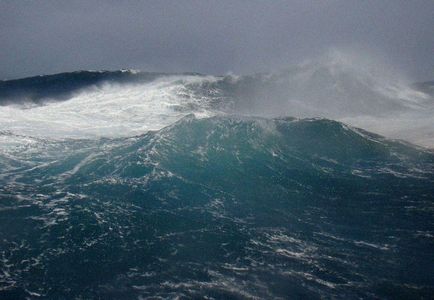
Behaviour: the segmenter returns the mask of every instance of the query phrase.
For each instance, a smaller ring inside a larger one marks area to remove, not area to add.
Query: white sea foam
[[[32,140],[26,137],[39,137],[55,139],[74,138],[114,137],[138,135],[150,130],[158,130],[178,120],[188,114],[193,113],[198,117],[208,117],[225,113],[271,117],[282,116],[309,117],[323,117],[333,119],[392,138],[403,139],[416,144],[429,147],[434,147],[434,98],[415,89],[399,74],[388,71],[379,63],[353,54],[340,51],[332,51],[320,59],[305,62],[289,71],[263,77],[252,85],[260,86],[257,90],[232,95],[234,99],[227,100],[225,88],[229,85],[239,90],[250,87],[249,83],[236,86],[247,77],[230,75],[226,77],[191,75],[166,75],[150,83],[136,84],[108,84],[83,90],[65,102],[53,101],[41,106],[17,106],[9,105],[0,107],[0,130],[7,131],[19,136],[0,134],[0,145],[12,145],[26,143]],[[227,105],[215,106],[215,102],[235,101],[235,106]],[[262,84],[268,81],[276,81],[277,84]],[[211,88],[212,83],[222,83]]]
[[[56,138],[87,138],[104,136],[109,137],[130,136],[143,133],[150,130],[157,130],[172,123],[189,113],[194,113],[199,117],[206,117],[215,114],[212,110],[207,108],[206,99],[201,98],[190,91],[185,85],[201,81],[216,80],[212,76],[169,76],[150,83],[139,85],[105,85],[99,88],[95,87],[82,91],[67,101],[59,102],[52,102],[42,106],[34,106],[30,108],[25,108],[17,106],[6,106],[0,107],[0,128],[5,129],[19,135]]]

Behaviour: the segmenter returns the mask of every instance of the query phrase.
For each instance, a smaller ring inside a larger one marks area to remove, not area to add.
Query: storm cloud
[[[327,1],[0,1],[0,78],[4,79],[84,69],[89,70],[132,68],[147,71],[180,72],[198,72],[210,74],[249,73],[283,68],[308,58],[318,56],[332,48],[349,48],[376,56],[386,63],[397,67],[416,80],[428,80],[434,78],[434,2],[430,0],[424,1],[408,1],[404,0],[376,1],[331,0]]]

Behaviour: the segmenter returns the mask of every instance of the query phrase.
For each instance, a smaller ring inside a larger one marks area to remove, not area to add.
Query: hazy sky
[[[92,70],[130,68],[152,71],[191,71],[216,74],[232,73],[248,73],[283,68],[308,58],[316,57],[331,48],[349,48],[381,57],[386,63],[398,67],[417,80],[434,80],[434,1],[385,0],[275,1],[180,1],[60,1],[0,0],[0,78],[11,78],[84,69]]]

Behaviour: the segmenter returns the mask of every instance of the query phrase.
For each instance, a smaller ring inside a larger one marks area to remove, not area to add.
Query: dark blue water
[[[321,119],[296,120],[289,118],[270,119],[231,117],[196,118],[189,116],[162,130],[130,138],[62,141],[41,140],[0,157],[0,245],[0,299],[95,299],[190,298],[227,299],[275,298],[290,299],[341,298],[430,299],[434,293],[434,155],[426,150],[351,128],[337,122]]]

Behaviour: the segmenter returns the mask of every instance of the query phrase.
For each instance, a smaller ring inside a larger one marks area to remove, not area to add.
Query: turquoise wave
[[[198,119],[190,115],[160,130],[129,138],[57,141],[23,137],[32,141],[0,154],[0,298],[85,299],[89,298],[132,299],[151,297],[222,298],[233,299],[256,298],[429,298],[434,292],[432,272],[434,265],[434,153],[410,144],[395,141],[327,119],[261,118],[230,116]],[[2,132],[3,137],[14,133]]]

